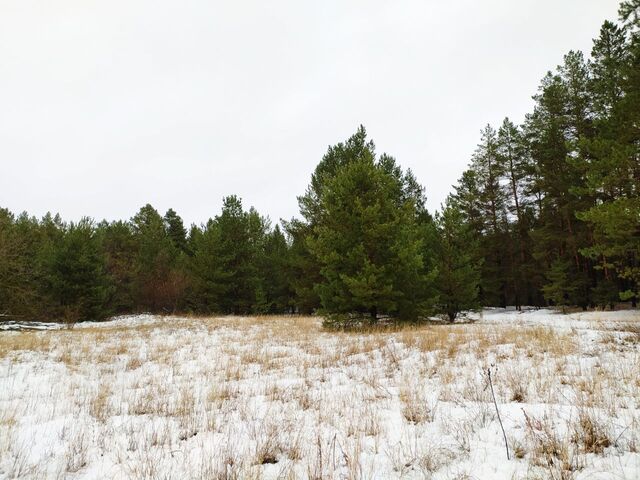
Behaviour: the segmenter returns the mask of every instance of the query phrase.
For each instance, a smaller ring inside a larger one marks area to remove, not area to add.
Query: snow
[[[2,321],[0,324],[0,331],[11,331],[34,330],[46,330],[57,329],[62,328],[63,324],[50,322],[33,322],[11,321]]]
[[[132,327],[145,325],[149,325],[163,321],[171,321],[173,317],[166,317],[147,314],[140,314],[138,315],[127,315],[114,317],[107,321],[100,322],[90,321],[75,324],[55,322],[17,321],[0,321],[0,331],[48,330],[53,330],[77,328],[105,328]]]
[[[640,479],[640,313],[634,310],[562,314],[549,310],[488,309],[470,316],[473,322],[358,333],[339,333],[322,330],[319,319],[308,317],[245,317],[189,318],[172,316],[136,315],[62,329],[46,324],[47,331],[0,332],[0,478],[134,479],[139,478],[348,478],[520,479],[529,478]],[[489,368],[512,457],[507,461],[504,442],[485,373]]]

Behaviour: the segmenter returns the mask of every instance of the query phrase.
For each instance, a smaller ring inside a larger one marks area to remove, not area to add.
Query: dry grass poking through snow
[[[604,313],[598,318],[531,313],[524,314],[487,312],[478,323],[459,325],[436,325],[354,333],[322,331],[319,319],[307,317],[197,318],[137,317],[67,330],[0,334],[0,478],[242,479],[246,478],[311,479],[430,478],[453,479],[519,479],[638,478],[640,470],[640,321],[630,314],[619,322],[610,322]],[[491,365],[495,370],[494,385],[512,456],[509,462],[484,373]]]

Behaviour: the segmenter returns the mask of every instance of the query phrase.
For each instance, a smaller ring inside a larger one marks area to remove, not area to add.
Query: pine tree
[[[268,224],[253,208],[248,212],[244,212],[241,200],[233,194],[223,199],[222,213],[208,222],[202,234],[196,237],[194,254],[191,263],[191,269],[195,277],[194,290],[199,306],[206,311],[239,314],[249,313],[256,308],[256,297],[259,287],[258,265]]]
[[[165,228],[168,236],[174,246],[178,251],[183,253],[187,251],[187,240],[186,235],[187,233],[183,223],[182,219],[171,207],[166,213],[164,217]]]
[[[112,288],[107,275],[104,255],[101,251],[93,222],[85,217],[77,224],[71,223],[64,231],[57,241],[50,245],[51,249],[45,260],[45,283],[47,291],[54,301],[55,309],[66,321],[91,320],[100,320],[108,316],[107,302]]]
[[[348,140],[329,147],[327,152],[315,169],[308,187],[304,195],[298,198],[299,207],[302,215],[307,222],[312,225],[318,220],[321,214],[321,199],[326,186],[341,169],[353,162],[368,159],[373,159],[375,155],[375,144],[371,141],[367,141],[366,129],[361,125],[355,134],[351,136]]]
[[[576,271],[571,259],[559,257],[554,260],[546,274],[548,281],[543,287],[543,293],[552,305],[557,306],[561,306],[564,314],[566,306],[575,305],[583,305],[585,292],[588,287],[587,282],[590,280],[584,276],[578,271]]]
[[[601,28],[599,37],[594,40],[590,64],[591,76],[589,91],[593,99],[593,107],[599,121],[607,119],[611,115],[615,105],[619,102],[623,95],[622,85],[624,68],[628,55],[625,31],[612,22],[606,20]],[[604,125],[599,127],[602,129]]]
[[[289,247],[285,236],[277,224],[274,229],[265,236],[263,248],[257,263],[259,283],[255,310],[261,313],[283,313],[292,307],[293,296],[290,290],[289,271],[288,267],[289,261]]]
[[[8,316],[12,319],[22,316],[32,317],[37,309],[40,302],[36,280],[37,280],[34,261],[36,254],[37,243],[39,225],[36,220],[22,214],[17,220],[13,214],[3,207],[0,211],[0,316]]]
[[[137,252],[135,264],[135,281],[136,303],[143,308],[155,311],[175,311],[182,300],[187,286],[188,280],[184,271],[177,264],[178,251],[167,233],[163,217],[148,203],[132,219],[133,234],[137,244]]]
[[[232,274],[224,269],[224,263],[219,251],[221,242],[220,235],[220,230],[214,220],[210,219],[202,230],[192,228],[190,235],[190,247],[193,252],[190,262],[190,272],[193,279],[189,303],[194,310],[204,313],[214,313],[222,311],[221,300],[227,293],[226,279]]]
[[[116,221],[109,223],[105,222],[99,223],[97,233],[102,251],[105,257],[106,270],[114,287],[108,300],[109,309],[116,313],[127,313],[135,311],[138,307],[135,296],[135,267],[138,248],[132,226],[128,221]]]
[[[13,231],[13,225],[14,219],[12,214],[6,209],[2,208],[0,211],[0,315],[4,316],[9,314],[12,309],[11,300],[12,293],[16,288],[15,282],[11,280],[13,279],[15,270],[20,269],[17,265],[15,235]]]
[[[534,256],[545,272],[551,272],[553,264],[571,265],[571,277],[576,283],[574,290],[581,292],[571,297],[584,307],[589,303],[588,288],[589,265],[579,253],[581,247],[588,245],[589,234],[584,224],[577,219],[576,215],[590,200],[580,194],[584,181],[583,153],[580,149],[581,138],[591,132],[587,117],[588,103],[585,97],[585,85],[589,78],[584,74],[581,56],[571,53],[565,57],[565,63],[557,75],[548,74],[543,80],[533,113],[527,117],[526,127],[530,150],[538,175],[536,188],[541,192],[540,211],[536,226],[532,233],[534,244]],[[558,276],[547,276],[547,292]]]
[[[621,3],[618,11],[620,19],[623,23],[631,32],[636,33],[640,28],[640,0],[626,0]]]
[[[629,20],[627,27],[632,33],[629,42],[622,30],[608,22],[604,24],[599,38],[595,40],[593,49],[594,93],[599,107],[595,124],[598,133],[586,144],[592,157],[586,173],[586,190],[597,199],[591,207],[578,213],[579,218],[589,223],[593,231],[593,243],[580,251],[597,262],[597,268],[603,272],[599,283],[607,285],[605,291],[610,293],[610,284],[616,281],[622,299],[630,299],[635,304],[640,294],[640,244],[637,233],[640,228],[640,154],[640,134],[637,127],[640,121],[640,39],[633,32],[634,12],[632,2],[626,2],[620,7],[623,20]]]
[[[307,240],[313,233],[313,229],[311,225],[297,219],[293,219],[283,224],[284,229],[291,240],[291,245],[289,251],[287,266],[290,290],[294,293],[293,308],[300,313],[311,314],[321,306],[320,298],[314,287],[323,280],[320,272],[320,268],[314,257],[308,249]]]
[[[447,315],[448,319],[453,322],[461,311],[474,310],[480,306],[479,298],[480,272],[481,262],[478,258],[477,253],[478,246],[473,232],[465,220],[464,214],[454,198],[450,197],[441,212],[437,214],[435,219],[439,236],[439,241],[437,251],[437,270],[438,274],[436,284],[438,295],[437,305],[440,312]]]
[[[535,303],[535,281],[533,277],[536,269],[531,254],[531,240],[529,234],[532,224],[533,212],[530,206],[533,200],[529,183],[531,176],[532,167],[522,132],[506,117],[498,132],[497,148],[498,162],[502,165],[504,178],[502,182],[507,210],[510,218],[504,225],[509,231],[505,233],[505,250],[508,256],[509,272],[507,276],[510,294],[508,298],[518,309],[524,301],[529,305]]]
[[[508,295],[508,282],[509,272],[508,257],[503,246],[509,242],[506,224],[507,220],[506,211],[507,200],[501,181],[505,173],[505,166],[499,153],[499,140],[496,131],[488,124],[482,131],[481,141],[474,154],[469,168],[460,181],[456,196],[458,204],[462,208],[469,223],[472,227],[479,242],[482,255],[485,260],[482,266],[482,278],[480,294],[484,304],[506,306]]]
[[[292,219],[283,226],[292,240],[290,255],[290,277],[291,287],[296,295],[295,306],[301,313],[311,313],[320,308],[321,302],[315,286],[322,281],[319,265],[314,255],[309,251],[307,239],[315,236],[315,228],[320,220],[321,208],[320,201],[326,186],[341,168],[355,161],[368,158],[375,158],[375,147],[372,141],[367,140],[366,129],[361,125],[355,134],[351,136],[348,140],[329,147],[326,153],[316,167],[312,176],[311,181],[304,195],[298,197],[298,203],[303,220]]]
[[[325,191],[320,195],[314,234],[307,239],[310,250],[320,265],[323,282],[316,286],[325,313],[347,315],[353,313],[369,316],[374,322],[380,314],[397,315],[404,318],[422,313],[420,300],[404,304],[403,300],[413,294],[411,288],[421,291],[426,280],[422,270],[421,242],[416,225],[416,209],[413,201],[402,201],[401,192],[397,179],[386,167],[376,163],[371,153],[356,160],[345,162],[325,184]],[[404,310],[411,305],[413,311]]]

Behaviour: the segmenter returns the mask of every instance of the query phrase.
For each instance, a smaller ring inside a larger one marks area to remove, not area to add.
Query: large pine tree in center
[[[428,300],[428,286],[430,278],[424,267],[423,254],[423,236],[415,196],[407,194],[411,176],[403,175],[390,157],[383,155],[376,161],[372,143],[357,142],[363,146],[358,155],[342,159],[332,175],[325,177],[318,196],[313,199],[313,233],[306,239],[309,249],[319,265],[322,281],[316,286],[325,314],[354,314],[369,315],[374,322],[381,313],[406,318],[414,318],[421,313]],[[355,135],[359,138],[364,138],[364,128]]]

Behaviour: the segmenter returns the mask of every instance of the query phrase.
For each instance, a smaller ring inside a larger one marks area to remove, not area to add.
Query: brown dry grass
[[[364,449],[389,456],[400,473],[414,469],[431,476],[456,456],[469,454],[477,431],[494,423],[494,408],[481,373],[490,363],[499,365],[495,386],[499,404],[554,403],[581,411],[568,424],[568,433],[558,433],[553,412],[543,418],[531,418],[519,426],[519,438],[508,438],[518,457],[559,478],[569,478],[582,468],[585,454],[605,455],[619,431],[609,432],[606,419],[640,404],[640,357],[635,350],[633,326],[617,325],[622,330],[604,332],[600,340],[586,346],[577,333],[543,326],[482,324],[455,324],[395,325],[351,331],[325,331],[318,317],[279,316],[166,319],[153,324],[134,326],[98,326],[46,332],[25,332],[0,335],[0,358],[9,358],[8,366],[20,359],[21,352],[37,352],[45,359],[64,364],[69,379],[63,391],[73,400],[57,402],[54,388],[29,402],[53,402],[52,411],[71,409],[88,414],[99,429],[112,428],[111,416],[129,416],[128,422],[143,424],[153,417],[163,421],[144,434],[133,431],[119,465],[129,464],[133,476],[141,476],[153,458],[142,458],[137,466],[130,458],[153,447],[172,449],[208,432],[227,433],[230,439],[214,454],[233,463],[224,467],[244,478],[259,475],[263,464],[288,461],[305,464],[307,473],[330,479],[335,467],[327,464],[327,448],[339,453],[346,476],[358,478],[367,474],[357,459]],[[386,444],[388,412],[393,410],[408,433],[437,428],[455,447],[455,451],[407,440],[397,449]],[[69,473],[83,468],[85,448],[91,437],[64,439],[69,445]],[[251,429],[250,456],[234,443],[229,425],[239,422]],[[270,413],[288,421],[277,429],[256,411],[255,400],[276,409]],[[618,444],[627,450],[637,449],[640,428],[633,422]],[[23,410],[0,411],[0,430],[14,428]],[[304,422],[294,423],[303,417],[319,433],[312,443],[302,434]],[[207,475],[219,472],[226,460],[201,467]],[[442,418],[452,408],[465,410],[465,418]],[[282,465],[282,478],[295,478],[301,472]],[[83,380],[105,379],[98,389],[83,384]],[[337,432],[329,439],[323,429]],[[118,387],[108,382],[119,379]]]
[[[43,352],[49,352],[52,338],[49,332],[9,332],[0,335],[0,358],[4,358],[8,356],[21,351]]]
[[[99,421],[104,423],[112,414],[109,404],[109,400],[112,393],[110,385],[103,383],[99,388],[95,395],[91,400],[89,408],[89,413]]]

